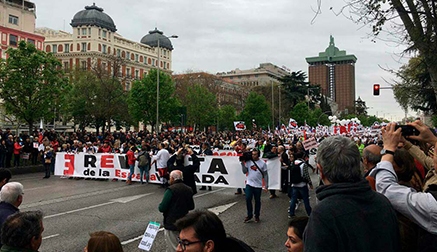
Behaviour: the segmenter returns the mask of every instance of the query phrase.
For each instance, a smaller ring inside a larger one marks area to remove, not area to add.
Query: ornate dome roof
[[[158,45],[158,38],[159,40],[159,46],[163,48],[165,48],[169,50],[173,50],[174,49],[171,42],[169,38],[164,35],[163,36],[163,32],[158,30],[156,27],[155,30],[149,31],[149,34],[145,35],[141,40],[140,42],[144,44],[148,45],[152,47],[157,47]]]
[[[85,25],[94,25],[103,28],[105,28],[113,32],[117,30],[115,25],[111,17],[105,13],[103,13],[103,9],[97,6],[96,6],[94,2],[92,6],[87,6],[86,5],[85,10],[82,10],[75,14],[72,20],[70,26],[75,27]]]

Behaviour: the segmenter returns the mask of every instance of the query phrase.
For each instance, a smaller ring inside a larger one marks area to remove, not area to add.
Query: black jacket
[[[167,188],[167,190],[171,190],[172,194],[171,203],[168,208],[166,212],[164,212],[164,228],[168,230],[172,230],[176,231],[177,229],[175,225],[174,225],[177,220],[182,217],[186,215],[190,210],[194,209],[194,203],[192,189],[180,181],[175,181],[172,185]]]
[[[396,213],[387,198],[371,189],[367,181],[365,179],[355,183],[337,183],[319,187],[316,191],[316,195],[320,202],[314,207],[304,234],[304,252],[323,251],[348,252],[352,251],[357,252],[367,252],[382,251],[386,252],[399,251],[399,246],[400,242],[398,224]]]

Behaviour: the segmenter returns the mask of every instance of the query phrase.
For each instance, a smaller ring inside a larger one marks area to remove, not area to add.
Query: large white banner
[[[74,154],[63,152],[56,153],[55,171],[55,175],[62,176],[69,176],[87,178],[101,178],[126,180],[129,175],[129,168],[126,163],[126,158],[124,154],[102,153],[93,154],[83,153]],[[240,188],[245,187],[246,175],[242,173],[242,170],[239,158],[234,151],[222,151],[214,152],[214,156],[199,156],[201,165],[199,170],[195,175],[195,180],[198,185],[202,185],[219,187]],[[278,157],[273,159],[263,159],[267,163],[269,182],[269,189],[280,189],[280,162]],[[154,183],[160,183],[160,177],[154,166],[150,168],[149,175],[149,182]],[[132,181],[140,181],[140,172],[136,162],[135,171],[132,177]],[[186,161],[190,162],[188,155]]]

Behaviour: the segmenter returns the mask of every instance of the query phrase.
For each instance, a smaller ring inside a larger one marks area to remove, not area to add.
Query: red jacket
[[[136,160],[134,153],[132,150],[129,150],[126,155],[128,159],[128,165],[134,165]]]
[[[13,154],[17,155],[20,154],[20,151],[22,147],[21,146],[17,141],[16,143],[15,141],[14,146]]]

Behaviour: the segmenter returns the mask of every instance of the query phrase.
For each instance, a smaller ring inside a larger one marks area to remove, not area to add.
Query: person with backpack
[[[309,191],[308,186],[313,189],[312,181],[308,172],[308,166],[303,159],[304,155],[305,155],[303,151],[299,151],[293,154],[295,159],[291,164],[289,168],[290,170],[290,188],[289,188],[291,196],[290,206],[289,211],[289,218],[295,217],[295,209],[296,203],[298,199],[298,196],[301,196],[304,202],[306,212],[308,216],[310,216],[312,209],[310,205],[309,198]]]
[[[146,183],[147,184],[149,183],[149,179],[150,161],[150,156],[146,146],[142,146],[141,149],[140,153],[139,153],[137,158],[138,162],[138,167],[140,171],[140,180],[141,184],[144,184],[143,180],[144,176],[143,176],[145,173]]]

